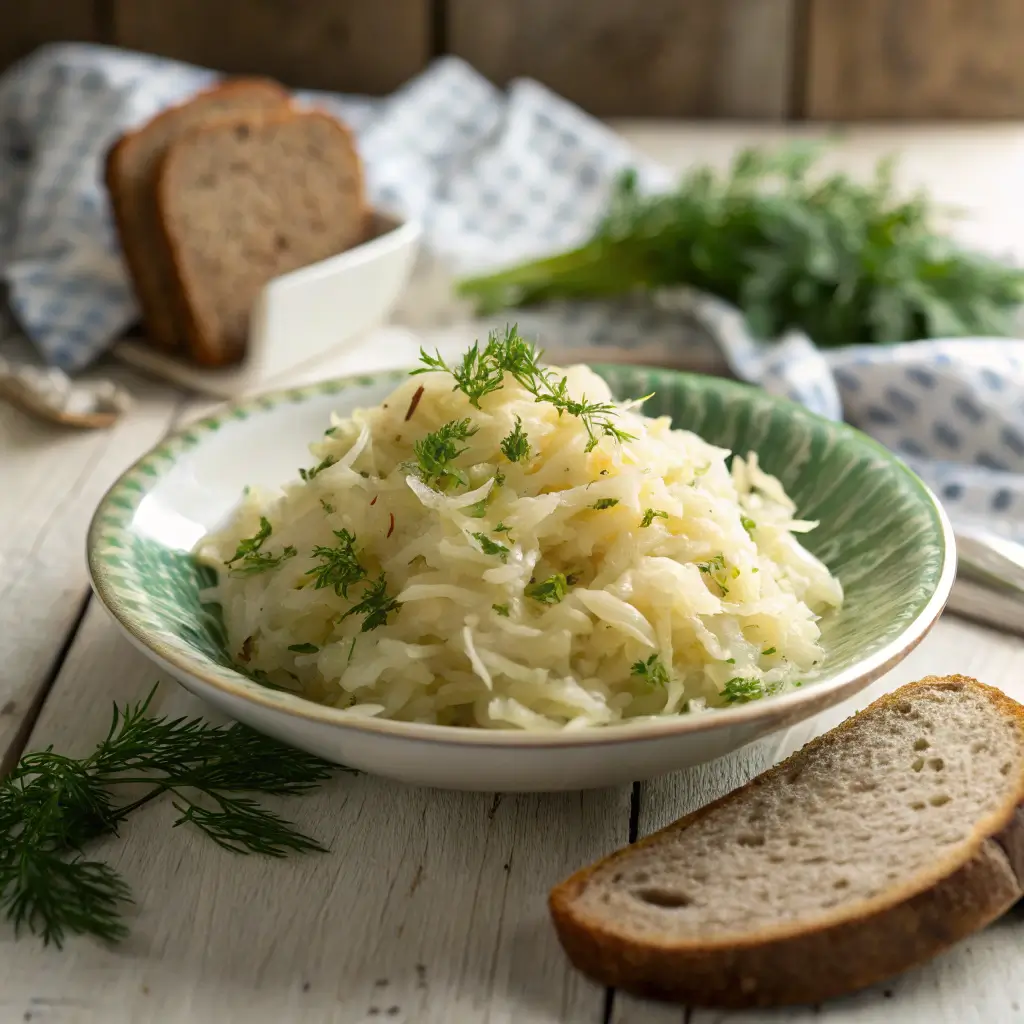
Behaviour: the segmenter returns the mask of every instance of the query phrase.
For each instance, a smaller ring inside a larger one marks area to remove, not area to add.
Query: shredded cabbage
[[[734,457],[662,418],[646,418],[631,402],[614,406],[615,423],[630,439],[601,435],[593,449],[581,418],[540,400],[509,376],[475,406],[444,372],[411,377],[377,407],[333,418],[327,434],[309,447],[318,464],[275,494],[248,492],[225,526],[200,541],[196,554],[220,576],[211,598],[221,603],[230,646],[244,671],[354,714],[447,725],[535,731],[595,726],[710,709],[781,691],[822,661],[819,616],[843,603],[841,584],[796,539],[818,524],[801,521],[779,481],[763,472],[755,454]],[[433,479],[420,468],[414,444],[446,425],[469,418],[471,431],[458,443],[453,475]],[[585,366],[556,371],[572,397],[611,403],[607,384]],[[515,428],[529,440],[529,454],[512,462],[501,447]]]

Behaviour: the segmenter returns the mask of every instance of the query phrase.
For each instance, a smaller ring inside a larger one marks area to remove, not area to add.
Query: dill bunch
[[[796,144],[772,154],[753,147],[740,153],[724,176],[706,167],[689,173],[675,192],[647,197],[639,192],[635,172],[625,172],[617,182],[607,215],[590,241],[573,251],[459,282],[458,293],[476,300],[480,313],[556,300],[613,297],[636,291],[688,286],[726,299],[743,311],[753,335],[770,340],[795,327],[822,346],[897,342],[947,336],[1011,334],[1013,317],[1024,298],[1024,272],[962,249],[937,228],[937,210],[923,193],[904,200],[893,189],[891,160],[879,163],[874,181],[864,184],[843,174],[811,175],[821,146]]]

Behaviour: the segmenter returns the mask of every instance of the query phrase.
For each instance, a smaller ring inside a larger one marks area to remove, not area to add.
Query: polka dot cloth
[[[934,488],[959,522],[982,522],[1024,540],[1024,341],[977,339],[820,351],[798,332],[766,345],[749,336],[737,311],[713,298],[681,292],[642,301],[561,304],[521,313],[522,329],[576,353],[628,347],[643,362],[682,362],[710,372],[725,370],[832,418],[844,417],[898,453]],[[615,133],[534,82],[518,80],[502,93],[458,59],[444,58],[383,101],[316,93],[299,94],[299,102],[330,109],[352,126],[359,139],[373,204],[422,221],[426,247],[457,273],[494,267],[577,244],[591,232],[605,206],[612,179],[625,166],[637,167],[643,188],[667,187],[672,175],[637,156]],[[123,267],[100,176],[104,153],[119,133],[214,81],[214,73],[175,62],[91,45],[62,44],[45,47],[0,76],[0,271],[13,315],[47,362],[72,372],[89,365],[138,315]]]

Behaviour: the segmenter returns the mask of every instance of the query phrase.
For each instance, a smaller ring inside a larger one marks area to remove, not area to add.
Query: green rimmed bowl
[[[735,452],[757,451],[764,469],[780,478],[802,517],[822,521],[805,543],[839,575],[847,594],[844,608],[824,623],[825,660],[802,689],[731,709],[552,735],[469,729],[353,717],[248,679],[231,664],[218,607],[201,604],[200,591],[213,582],[213,571],[194,563],[189,552],[200,537],[223,520],[246,485],[273,486],[291,478],[308,456],[307,442],[321,434],[330,414],[379,403],[406,374],[380,373],[271,393],[226,408],[169,438],[124,473],[100,502],[88,534],[88,561],[95,593],[133,644],[191,691],[240,721],[297,747],[366,771],[422,785],[491,791],[533,791],[590,788],[647,778],[714,759],[768,734],[786,729],[853,695],[905,658],[940,615],[953,583],[956,561],[951,527],[935,496],[891,453],[854,429],[819,418],[796,405],[732,381],[662,370],[616,365],[595,367],[621,399],[656,392],[644,408]]]

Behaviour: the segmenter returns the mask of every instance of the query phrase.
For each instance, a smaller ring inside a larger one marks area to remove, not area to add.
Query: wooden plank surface
[[[807,118],[828,120],[897,119],[1014,118],[1024,115],[1024,62],[1021,49],[1024,36],[1024,4],[1016,0],[838,0],[810,0],[806,32],[806,88],[803,105]]]
[[[215,0],[176,0],[172,3],[149,0],[114,0],[114,36],[117,44],[233,73],[258,73],[272,76],[292,86],[371,94],[389,93],[426,66],[430,55],[431,0]]]
[[[725,1014],[694,1009],[685,1018],[686,1024],[777,1024],[782,1021],[826,1021],[830,1024],[854,1024],[890,1020],[905,1024],[957,1024],[968,1021],[1007,1022],[1024,1018],[1024,962],[1018,953],[1024,940],[1024,906],[1020,905],[1004,919],[923,967],[854,997],[811,1008],[773,1012]],[[821,715],[814,723],[814,734],[826,731],[878,696],[908,682],[932,674],[962,673],[999,687],[1019,701],[1024,702],[1024,641],[972,625],[947,616],[911,656],[891,673],[852,700]],[[647,835],[745,782],[735,765],[727,762],[641,786],[638,835]],[[682,1010],[655,1005],[617,992],[611,1024],[683,1024]],[[780,759],[797,749],[804,739],[795,733],[780,743],[776,751]]]
[[[624,4],[614,0],[486,0],[447,0],[447,48],[501,85],[515,77],[533,77],[598,116],[734,117],[782,119],[787,109],[794,0],[720,0],[712,5],[704,0],[648,0],[641,4]]]
[[[58,41],[74,41],[97,42],[104,41],[101,25],[97,16],[97,0],[46,0],[34,3],[18,3],[14,0],[5,0],[0,6],[0,71],[43,44]]]
[[[95,853],[124,873],[136,897],[129,941],[112,950],[85,939],[73,939],[59,952],[0,928],[0,1019],[115,1024],[273,1024],[293,1020],[354,1024],[370,1019],[436,1024],[456,1022],[601,1021],[606,993],[569,970],[547,920],[546,890],[575,867],[627,841],[630,787],[589,793],[503,797],[422,790],[370,778],[343,776],[313,794],[274,805],[331,847],[331,853],[278,860],[229,854],[187,828],[171,829],[174,813],[168,803],[150,805],[130,820],[121,837],[98,844]],[[94,601],[47,702],[30,742],[82,754],[105,730],[111,701],[138,700],[158,677],[156,669],[123,640]],[[171,683],[162,690],[161,712],[210,714],[206,707]]]
[[[0,766],[21,733],[48,680],[63,645],[80,612],[89,586],[85,562],[85,536],[91,512],[108,486],[127,465],[159,440],[169,425],[180,396],[171,389],[118,370],[115,376],[137,395],[136,407],[111,431],[74,431],[42,424],[4,402],[0,402],[0,546]]]

